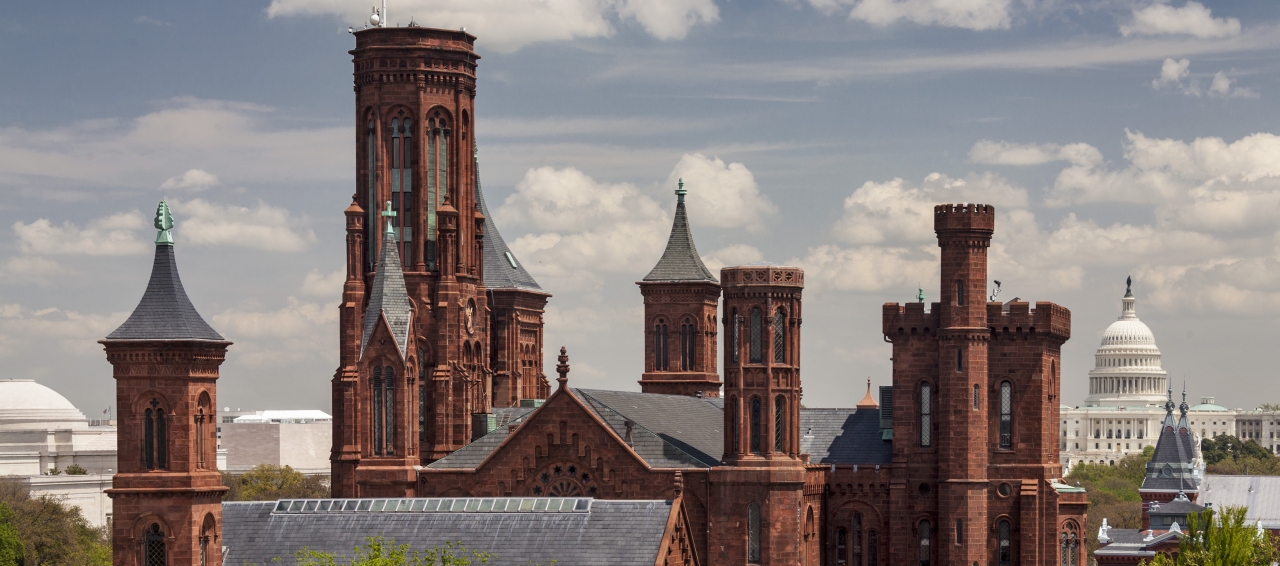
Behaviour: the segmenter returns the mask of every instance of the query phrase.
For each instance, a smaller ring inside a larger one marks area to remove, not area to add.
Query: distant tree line
[[[297,471],[288,465],[280,466],[263,464],[254,467],[249,471],[239,475],[222,471],[223,484],[230,489],[223,499],[225,501],[261,501],[283,499],[329,498],[331,493],[328,476],[310,476]]]
[[[1243,440],[1234,436],[1221,435],[1214,438],[1207,438],[1201,441],[1201,450],[1206,466],[1206,473],[1224,475],[1265,475],[1269,476],[1280,475],[1280,458],[1253,440]]]

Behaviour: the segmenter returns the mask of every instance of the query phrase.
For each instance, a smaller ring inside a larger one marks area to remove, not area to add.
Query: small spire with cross
[[[174,223],[169,206],[166,201],[162,199],[158,205],[154,222],[155,228],[159,231],[155,243],[158,245],[173,245],[174,241],[170,230],[174,227]]]
[[[678,204],[684,202],[684,198],[688,191],[684,187],[682,178],[680,178],[678,182],[678,187],[675,192],[678,198]]]
[[[397,216],[397,212],[392,208],[392,202],[388,200],[384,209],[380,214],[387,219],[386,222],[386,228],[384,232],[385,235],[394,237],[395,234],[393,218]]]
[[[557,379],[559,389],[563,389],[567,386],[568,376],[570,369],[568,362],[567,349],[562,346],[560,350],[560,353],[557,359],[559,363],[556,367],[559,376]]]

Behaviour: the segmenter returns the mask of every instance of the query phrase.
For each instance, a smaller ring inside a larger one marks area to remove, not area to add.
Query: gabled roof
[[[801,452],[810,454],[810,462],[829,464],[858,464],[863,465],[890,464],[892,456],[892,443],[881,438],[880,409],[818,408],[803,408],[800,413],[801,441]]]
[[[1162,425],[1152,458],[1146,465],[1146,475],[1140,489],[1142,491],[1177,491],[1196,492],[1199,484],[1194,466],[1196,442],[1186,423],[1186,402],[1182,403],[1182,416],[1175,427],[1173,413],[1173,403],[1171,398],[1166,404],[1166,416]]]
[[[143,297],[129,318],[119,327],[108,335],[106,340],[171,340],[226,341],[221,335],[209,326],[196,310],[184,290],[179,276],[172,242],[157,244],[150,279]]]
[[[484,233],[483,262],[484,286],[488,289],[519,289],[542,292],[541,288],[518,260],[502,238],[490,213],[481,190],[477,161],[475,168],[476,172],[475,179],[476,196],[480,213],[485,217]]]
[[[496,429],[488,434],[464,446],[427,466],[431,469],[475,469],[506,440],[510,433],[509,425],[517,425],[536,409],[532,408],[516,407],[518,408],[494,408],[493,410],[499,421]]]
[[[585,403],[621,437],[626,438],[626,421],[633,421],[632,433],[633,449],[652,467],[661,468],[711,467],[719,464],[723,450],[723,409],[703,399],[687,396],[601,390],[575,389],[571,392]]]
[[[689,225],[684,200],[683,183],[677,191],[678,199],[673,227],[663,255],[659,261],[642,280],[646,282],[659,281],[700,281],[719,282],[702,261],[696,249]]]
[[[672,501],[648,500],[577,500],[590,502],[587,511],[558,512],[530,510],[510,512],[478,511],[487,500],[490,508],[498,501],[508,502],[509,498],[438,498],[390,501],[437,507],[445,499],[455,503],[451,512],[377,512],[369,511],[337,512],[274,512],[278,502],[226,502],[222,507],[224,564],[272,564],[276,557],[292,564],[295,553],[303,548],[336,554],[342,564],[351,559],[354,547],[366,545],[366,537],[382,536],[417,551],[459,542],[469,550],[493,553],[492,565],[556,564],[560,566],[631,565],[652,566],[656,561],[673,507]],[[560,502],[565,500],[550,498],[514,498],[519,502]],[[309,500],[305,503],[330,502],[334,500]],[[386,501],[363,499],[359,503]]]
[[[402,357],[407,355],[406,349],[409,336],[411,313],[411,305],[406,288],[394,230],[389,226],[385,232],[380,255],[370,293],[370,297],[365,313],[361,347],[362,356],[379,321],[385,316],[393,338]]]

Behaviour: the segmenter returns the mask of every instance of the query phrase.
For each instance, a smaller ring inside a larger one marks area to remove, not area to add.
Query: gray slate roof
[[[723,451],[723,409],[703,399],[687,396],[601,390],[571,389],[574,393],[596,412],[621,437],[625,438],[627,420],[634,422],[632,434],[633,448],[651,467],[663,468],[711,467],[719,464]]]
[[[1154,552],[1148,548],[1172,538],[1179,537],[1179,533],[1167,531],[1154,533],[1151,541],[1144,540],[1149,531],[1134,529],[1124,529],[1110,528],[1107,532],[1110,543],[1095,551],[1095,556],[1115,556],[1148,557],[1154,556]]]
[[[1261,522],[1267,529],[1280,529],[1280,476],[1205,475],[1201,483],[1197,501],[1202,504],[1212,504],[1212,508],[1219,509],[1225,506],[1247,506],[1246,521],[1250,523]]]
[[[141,300],[129,318],[119,327],[107,336],[106,340],[179,340],[224,341],[223,337],[208,325],[195,308],[185,292],[178,273],[173,245],[162,244],[157,246],[149,282]]]
[[[1192,492],[1198,490],[1198,480],[1194,477],[1192,465],[1195,452],[1195,440],[1189,430],[1163,426],[1151,461],[1146,464],[1147,473],[1141,486],[1141,490],[1178,491]],[[1163,471],[1167,467],[1171,469],[1171,477],[1167,477]]]
[[[881,439],[880,409],[818,408],[803,408],[800,415],[800,424],[802,436],[801,452],[810,454],[810,462],[818,463],[871,465],[878,464],[890,464],[892,456],[892,443]]]
[[[495,430],[471,443],[428,465],[429,469],[475,469],[508,437],[510,432],[509,425],[519,424],[536,409],[532,408],[515,407],[517,408],[495,408],[494,412],[498,418],[498,425]]]
[[[385,316],[402,357],[407,355],[406,350],[410,328],[411,306],[404,280],[402,264],[398,252],[398,247],[394,233],[384,233],[384,239],[365,315],[361,346],[362,356],[380,319],[380,315]]]
[[[488,289],[517,289],[541,291],[541,288],[511,251],[500,234],[486,204],[481,188],[477,161],[475,179],[476,195],[480,212],[485,216],[483,258],[484,285]],[[513,261],[507,260],[508,253]]]
[[[685,205],[682,198],[677,206],[671,234],[663,255],[659,261],[642,281],[701,281],[718,282],[702,261],[696,249],[689,226]]]
[[[467,549],[490,552],[496,557],[488,564],[503,565],[550,564],[554,559],[556,566],[639,565],[651,566],[655,561],[672,505],[670,501],[593,500],[589,512],[560,513],[542,512],[446,512],[442,513],[368,512],[300,514],[273,514],[276,502],[229,502],[223,504],[223,545],[227,547],[224,564],[268,566],[276,558],[289,565],[296,552],[304,547],[350,558],[355,547],[365,544],[366,537],[382,536],[400,543],[410,543],[412,551],[444,546],[448,542],[461,542]]]

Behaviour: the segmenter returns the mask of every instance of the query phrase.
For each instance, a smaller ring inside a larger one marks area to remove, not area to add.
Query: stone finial
[[[391,219],[397,215],[396,211],[392,209],[392,203],[389,199],[386,203],[385,209],[380,213],[383,217],[387,218],[386,227],[384,234],[388,236],[394,236],[395,232],[394,231],[393,223]]]
[[[683,203],[685,195],[689,192],[684,188],[682,177],[678,182],[678,187],[675,192],[678,198],[678,203]]]
[[[680,497],[684,488],[684,479],[681,471],[676,471],[673,479],[674,487],[674,492],[676,497]]]
[[[567,385],[568,377],[567,377],[570,370],[569,360],[566,347],[561,346],[560,353],[557,359],[559,363],[556,367],[557,372],[559,376],[557,379],[559,389],[564,389]]]
[[[170,230],[174,227],[174,223],[169,206],[166,201],[162,199],[158,205],[154,222],[155,228],[159,231],[155,243],[158,245],[167,245],[172,246],[174,241]]]

